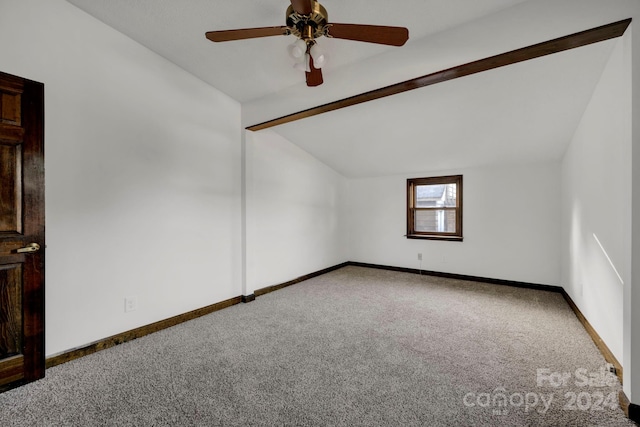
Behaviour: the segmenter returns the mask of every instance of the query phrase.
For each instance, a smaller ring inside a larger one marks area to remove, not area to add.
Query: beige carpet
[[[0,395],[0,426],[327,426],[632,426],[617,405],[618,383],[600,371],[606,363],[560,294],[549,292],[430,277],[350,266],[263,296],[251,303],[238,305],[49,370],[43,380]]]

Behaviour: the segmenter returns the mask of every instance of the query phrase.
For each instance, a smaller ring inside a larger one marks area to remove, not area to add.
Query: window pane
[[[456,210],[417,210],[415,213],[415,232],[431,232],[452,233],[456,232]]]
[[[425,185],[419,185],[415,187],[416,194],[415,195],[416,207],[457,207],[457,187],[455,183],[451,183],[449,184]]]

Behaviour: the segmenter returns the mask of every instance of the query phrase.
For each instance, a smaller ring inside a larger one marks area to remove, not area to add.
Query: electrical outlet
[[[418,253],[417,255],[417,259],[420,261],[422,261],[422,253]]]
[[[137,296],[128,296],[130,297],[125,297],[125,307],[124,312],[129,312],[134,311],[138,309],[138,300]]]

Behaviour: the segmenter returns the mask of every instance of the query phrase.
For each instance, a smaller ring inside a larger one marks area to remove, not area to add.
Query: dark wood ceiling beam
[[[257,131],[355,105],[427,86],[517,63],[568,50],[611,39],[622,36],[633,19],[624,20],[569,35],[508,52],[447,69],[343,99],[247,127],[246,130]]]

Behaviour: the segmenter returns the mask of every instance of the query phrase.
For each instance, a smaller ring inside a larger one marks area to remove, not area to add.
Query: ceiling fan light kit
[[[289,55],[295,59],[298,59],[303,58],[306,52],[307,48],[307,46],[304,40],[300,39],[298,39],[292,44],[288,46]]]
[[[286,26],[278,27],[267,27],[231,30],[213,31],[205,33],[208,39],[215,42],[219,42],[280,35],[293,35],[298,38],[294,43],[288,46],[289,55],[296,60],[294,68],[304,70],[306,74],[306,81],[308,86],[317,86],[323,83],[321,69],[326,63],[327,57],[317,44],[316,39],[323,36],[342,39],[397,46],[403,46],[409,38],[408,28],[372,25],[348,24],[329,23],[327,10],[315,0],[290,0],[291,4],[286,11]]]
[[[318,43],[314,43],[310,48],[310,56],[313,58],[314,64],[317,68],[322,68],[326,62],[326,56],[324,53],[317,44]]]

